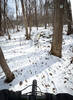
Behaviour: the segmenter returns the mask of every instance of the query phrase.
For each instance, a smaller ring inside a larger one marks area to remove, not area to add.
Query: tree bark
[[[30,5],[31,1],[29,0],[29,29],[31,34],[31,25],[32,27],[31,18],[31,6]]]
[[[55,56],[60,57],[62,56],[62,36],[63,24],[63,20],[64,6],[64,0],[55,0],[54,3],[54,32],[52,40],[51,53],[52,54]]]
[[[19,31],[18,26],[18,9],[17,0],[15,0],[16,8],[16,14],[17,26],[17,31]]]
[[[6,0],[4,0],[4,35],[6,32],[6,15],[5,17],[6,13]]]
[[[0,1],[0,36],[3,36],[2,31],[2,17],[1,6],[1,2],[2,4],[1,0]]]
[[[26,39],[29,40],[30,38],[30,36],[28,32],[28,25],[27,21],[25,8],[23,0],[21,0],[22,12],[23,12],[24,22],[25,27],[26,31]]]
[[[45,17],[45,29],[47,29],[47,25],[48,19],[48,7],[47,2],[49,1],[45,0],[45,5],[44,9]]]
[[[68,5],[67,13],[68,15],[68,30],[67,35],[73,34],[72,33],[72,25],[71,27],[72,23],[72,15],[71,6],[71,2],[69,0]]]
[[[3,70],[6,76],[6,78],[5,82],[9,83],[10,82],[15,78],[14,74],[11,72],[7,64],[2,51],[0,47],[0,63],[1,67]]]
[[[37,7],[36,0],[34,0],[35,6],[35,24],[37,28],[38,31],[38,24],[37,13]]]

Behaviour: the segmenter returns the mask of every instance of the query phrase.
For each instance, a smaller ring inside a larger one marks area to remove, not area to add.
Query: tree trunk
[[[16,14],[17,26],[17,31],[19,31],[18,26],[18,9],[17,0],[15,0],[16,8]]]
[[[29,29],[31,34],[31,25],[32,27],[31,20],[31,9],[30,2],[31,4],[30,0],[29,1]]]
[[[6,76],[6,78],[5,82],[9,83],[10,82],[15,78],[14,74],[11,72],[7,64],[2,51],[0,47],[0,63],[1,67],[3,70]]]
[[[47,25],[48,19],[48,9],[47,0],[45,0],[45,5],[44,9],[45,17],[45,29],[47,29]]]
[[[25,0],[26,12],[26,16],[27,18],[28,14],[27,12],[28,11],[27,7],[28,9],[27,4],[27,0]]]
[[[22,12],[23,12],[24,22],[25,27],[26,31],[26,39],[29,40],[30,38],[30,36],[28,32],[28,25],[26,15],[24,4],[23,0],[21,0]]]
[[[51,54],[55,55],[53,56],[61,57],[62,55],[62,36],[63,24],[63,20],[64,6],[64,0],[55,0],[54,3],[54,32],[52,41]]]
[[[43,7],[44,3],[43,5],[43,0],[39,0],[40,10],[40,21],[39,22],[41,26],[43,23],[42,19],[43,17],[43,9],[44,5]]]
[[[6,13],[6,0],[4,0],[4,35],[6,32],[6,15],[5,17]]]
[[[68,15],[68,30],[67,35],[73,34],[72,33],[72,25],[71,27],[72,23],[72,15],[71,6],[71,2],[69,0],[68,5],[67,13]]]
[[[35,4],[35,24],[37,28],[38,31],[38,25],[37,14],[37,7],[36,0],[34,0]]]
[[[1,2],[2,4],[1,0],[0,1],[0,36],[4,35],[2,33],[2,18],[1,7]]]
[[[27,23],[29,27],[29,25],[28,14],[28,3],[27,5],[28,1],[29,0],[25,0],[25,3],[26,13]]]

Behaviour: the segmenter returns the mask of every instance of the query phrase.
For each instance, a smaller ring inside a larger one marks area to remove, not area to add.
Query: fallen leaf
[[[51,75],[52,77],[52,73],[48,73]]]
[[[65,84],[67,81],[64,81]]]
[[[20,87],[23,83],[21,80],[19,83]]]
[[[27,82],[27,80],[24,81]]]
[[[43,74],[42,79],[45,78],[45,74],[44,76]]]

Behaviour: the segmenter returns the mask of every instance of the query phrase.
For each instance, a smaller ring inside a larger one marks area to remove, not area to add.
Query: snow
[[[67,31],[67,26],[64,26],[63,37],[62,55],[62,58],[59,58],[54,56],[50,54],[51,45],[53,30],[52,26],[50,26],[46,29],[43,28],[45,27],[39,27],[38,30],[34,27],[32,28],[31,39],[32,40],[26,40],[25,37],[25,29],[24,29],[19,32],[15,32],[13,35],[11,32],[11,40],[8,40],[8,36],[0,37],[0,45],[2,49],[6,60],[12,72],[15,74],[15,78],[11,83],[7,84],[4,83],[5,75],[3,72],[1,68],[0,69],[0,90],[5,89],[7,89],[17,91],[21,90],[30,85],[31,85],[33,80],[36,79],[39,86],[42,92],[47,92],[56,94],[59,93],[68,93],[73,95],[73,63],[71,63],[71,62],[73,55],[73,35],[68,36],[66,35]],[[22,92],[24,93],[29,92],[31,91],[31,87],[30,87],[26,90]],[[38,36],[39,34],[40,38]]]

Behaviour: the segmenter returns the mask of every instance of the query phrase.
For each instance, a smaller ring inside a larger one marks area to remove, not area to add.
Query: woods
[[[31,83],[32,83],[33,79],[37,79],[38,82],[41,89],[46,92],[47,91],[55,94],[60,92],[62,91],[67,92],[67,89],[72,94],[73,91],[72,86],[73,81],[72,79],[73,73],[72,68],[73,70],[73,17],[72,0],[23,0],[0,0],[0,86],[2,85],[1,89],[5,88],[19,90],[23,89]],[[7,83],[9,84],[4,84]]]

